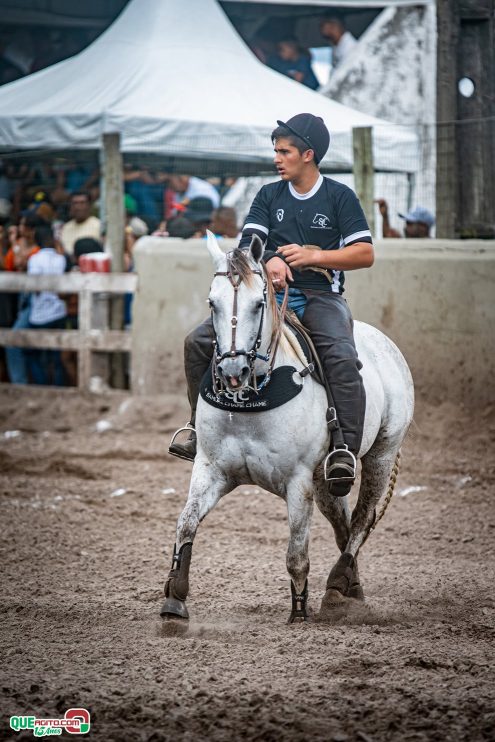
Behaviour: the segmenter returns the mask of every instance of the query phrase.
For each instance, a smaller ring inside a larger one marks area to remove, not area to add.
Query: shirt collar
[[[289,182],[289,191],[293,197],[299,200],[306,200],[310,198],[315,195],[321,186],[323,182],[323,177],[320,172],[320,174],[314,186],[306,193],[302,194],[297,192],[293,186],[291,182]]]

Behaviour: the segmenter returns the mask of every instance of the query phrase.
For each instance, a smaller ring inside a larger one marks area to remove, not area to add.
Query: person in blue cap
[[[365,393],[353,333],[353,318],[344,297],[344,271],[370,267],[375,261],[371,233],[358,199],[352,189],[320,174],[319,166],[329,147],[330,134],[322,118],[309,113],[302,113],[278,124],[271,136],[275,151],[274,162],[281,180],[262,187],[256,196],[244,224],[239,247],[248,249],[254,234],[266,243],[264,258],[268,277],[281,301],[286,286],[289,286],[289,306],[296,312],[311,335],[317,350],[330,388],[346,447],[337,449],[330,470],[331,492],[345,496],[351,487],[362,438],[365,408]],[[185,368],[192,413],[189,439],[183,444],[172,442],[169,453],[193,461],[196,451],[194,419],[200,383],[209,366],[213,353],[213,322],[209,318],[187,336],[185,342]]]
[[[405,220],[404,233],[403,235],[397,230],[391,227],[389,221],[387,202],[383,199],[376,199],[383,220],[382,227],[382,233],[384,238],[429,238],[431,229],[435,223],[435,218],[432,213],[425,208],[420,206],[406,213],[398,213],[399,217]]]

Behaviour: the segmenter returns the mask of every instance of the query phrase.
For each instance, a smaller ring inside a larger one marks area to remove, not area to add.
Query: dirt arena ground
[[[494,667],[495,610],[494,575],[495,528],[493,443],[495,438],[494,409],[479,411],[470,424],[466,409],[419,404],[414,428],[403,450],[403,468],[389,512],[363,549],[359,565],[368,601],[328,622],[288,626],[289,582],[285,567],[287,525],[283,501],[253,488],[242,488],[223,500],[201,527],[193,551],[192,585],[189,606],[192,618],[187,634],[168,635],[159,618],[163,584],[170,563],[176,519],[186,498],[191,466],[164,455],[168,438],[185,414],[180,398],[139,399],[116,393],[90,398],[71,391],[0,388],[0,476],[2,593],[1,604],[1,739],[29,739],[33,732],[13,733],[9,728],[9,715],[62,716],[68,707],[86,707],[92,712],[89,738],[106,742],[126,740],[316,740],[351,741],[495,740]],[[312,609],[317,613],[329,569],[338,555],[329,524],[316,512],[312,528],[310,589]]]

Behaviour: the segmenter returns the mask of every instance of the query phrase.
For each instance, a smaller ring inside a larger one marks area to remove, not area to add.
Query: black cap
[[[322,160],[328,149],[330,141],[330,134],[322,118],[309,113],[302,113],[294,116],[286,122],[277,120],[278,125],[284,127],[291,133],[299,138],[307,144],[309,148],[313,150],[316,164]]]

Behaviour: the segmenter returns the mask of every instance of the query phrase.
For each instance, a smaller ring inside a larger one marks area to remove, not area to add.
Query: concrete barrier
[[[495,373],[495,242],[479,241],[404,240],[382,240],[376,246],[376,261],[372,269],[346,273],[346,295],[356,319],[366,321],[382,330],[397,343],[409,362],[418,392],[433,402],[448,399],[479,405],[495,400],[493,380]],[[212,276],[211,262],[203,240],[179,240],[145,237],[136,246],[135,255],[139,281],[134,303],[132,373],[134,392],[140,394],[183,392],[182,348],[185,334],[209,314],[206,301]],[[223,249],[232,249],[237,242],[223,239]]]

